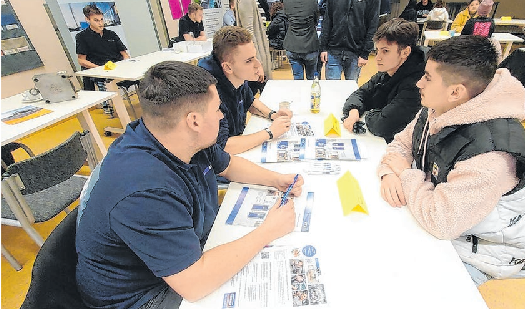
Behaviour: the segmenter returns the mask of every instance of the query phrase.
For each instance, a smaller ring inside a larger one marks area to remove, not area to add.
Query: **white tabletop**
[[[196,53],[178,53],[172,50],[166,50],[162,51],[159,51],[136,57],[116,62],[116,68],[112,70],[104,70],[104,66],[101,66],[94,68],[77,72],[76,75],[80,76],[84,76],[122,80],[138,80],[142,78],[147,70],[152,66],[163,61],[172,61],[191,62],[197,60],[210,54],[210,52]]]
[[[523,39],[510,33],[494,33],[493,32],[492,37],[502,43],[523,42]],[[434,41],[445,40],[449,38],[450,38],[450,32],[448,31],[443,31],[447,33],[442,35],[442,31],[429,31],[425,31],[424,36],[425,34],[425,39],[428,41]],[[456,31],[455,36],[459,36],[461,34],[457,32]]]
[[[342,137],[359,139],[366,147],[368,157],[360,161],[339,161],[343,173],[349,170],[359,182],[369,210],[369,215],[358,213],[343,216],[335,181],[342,175],[326,176],[316,176],[306,175],[302,172],[306,162],[284,163],[271,163],[263,165],[270,169],[288,173],[302,173],[305,179],[303,192],[315,191],[315,200],[309,233],[292,233],[274,242],[274,244],[287,244],[308,243],[316,246],[329,308],[487,308],[482,298],[450,242],[436,239],[421,228],[406,208],[393,208],[381,199],[379,192],[380,184],[375,172],[386,145],[383,139],[368,134],[356,136],[343,129]],[[326,81],[322,80],[321,113],[313,116],[308,110],[311,81],[269,81],[260,99],[275,110],[281,100],[293,100],[292,106],[296,119],[306,117],[317,135],[322,136],[323,119],[332,111],[338,119],[342,113],[341,108],[347,96],[358,87],[353,81]],[[206,245],[205,250],[236,239],[248,233],[252,228],[224,225],[239,193],[228,190]],[[198,302],[190,303],[183,301],[181,308],[222,308],[223,297],[219,290]],[[268,126],[267,121],[253,116],[244,132],[252,132]],[[242,156],[255,159],[261,148],[257,147]]]
[[[53,111],[52,112],[23,122],[17,124],[11,125],[1,122],[1,131],[2,145],[26,136],[69,117],[73,116],[87,109],[108,99],[115,97],[117,93],[111,92],[85,91],[79,91],[77,99],[56,103],[47,104],[42,101],[31,103],[22,103],[22,95],[20,94],[7,98],[1,100],[1,111],[4,112],[16,109],[28,105],[40,107]]]
[[[510,25],[521,26],[525,27],[525,19],[519,19],[503,20],[500,18],[494,18],[494,21],[496,25]]]

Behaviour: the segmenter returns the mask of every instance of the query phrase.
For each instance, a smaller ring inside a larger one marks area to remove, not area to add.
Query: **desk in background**
[[[525,19],[519,19],[503,20],[500,18],[494,18],[494,21],[496,25],[508,25],[512,26],[525,27]]]
[[[110,91],[118,93],[118,88],[116,83],[123,80],[135,81],[140,80],[151,66],[164,61],[179,61],[189,63],[194,63],[201,58],[210,54],[210,52],[196,53],[177,53],[172,50],[166,50],[164,51],[159,51],[136,57],[116,62],[116,68],[112,70],[104,70],[104,65],[94,68],[77,72],[75,73],[79,76],[112,79],[107,88]],[[124,103],[119,95],[112,100],[116,111],[120,120],[123,130],[131,120]]]
[[[9,143],[52,125],[60,121],[75,115],[77,116],[83,129],[91,131],[94,140],[100,151],[103,156],[108,152],[88,110],[91,107],[101,103],[116,96],[116,92],[83,91],[79,91],[77,98],[73,100],[47,104],[43,101],[28,103],[22,103],[22,94],[20,94],[7,98],[1,100],[1,111],[5,112],[29,105],[35,106],[51,110],[52,112],[17,124],[9,125],[1,122],[1,131],[2,145]]]
[[[516,36],[509,33],[493,33],[492,38],[500,42],[504,47],[504,49],[502,53],[503,59],[507,57],[510,52],[513,42],[523,42],[524,40]],[[427,46],[430,41],[442,41],[451,37],[448,31],[446,34],[439,31],[425,31],[424,34],[425,38],[424,45]],[[461,34],[455,33],[456,37]]]
[[[393,208],[383,201],[379,193],[380,184],[376,174],[376,169],[386,145],[383,139],[366,134],[354,135],[343,129],[343,138],[357,138],[366,148],[367,158],[360,161],[339,161],[343,173],[349,169],[359,182],[369,210],[369,216],[358,212],[343,216],[335,181],[342,175],[311,176],[303,173],[306,162],[264,164],[265,168],[286,173],[301,173],[305,179],[303,194],[309,191],[315,191],[314,203],[309,233],[293,233],[277,240],[272,244],[313,244],[317,250],[329,308],[427,308],[482,308],[487,309],[486,305],[450,242],[436,239],[421,228],[406,208]],[[354,81],[322,81],[321,112],[315,115],[309,112],[311,81],[271,81],[266,86],[260,99],[271,108],[277,109],[280,101],[291,100],[296,119],[307,118],[317,136],[322,136],[323,122],[331,111],[338,119],[342,114],[342,107],[347,96],[358,88]],[[225,224],[239,193],[229,189],[226,195],[206,244],[206,250],[239,238],[250,232],[251,228]],[[202,308],[223,308],[223,297],[220,290],[193,304],[183,300],[181,309]],[[252,133],[269,126],[268,120],[252,116],[244,133]],[[247,159],[259,162],[261,146],[242,154]]]

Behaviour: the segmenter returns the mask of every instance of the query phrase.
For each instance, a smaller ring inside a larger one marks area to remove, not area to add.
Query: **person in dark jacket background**
[[[283,44],[286,34],[288,26],[288,18],[284,12],[284,6],[282,2],[274,2],[270,10],[271,17],[271,21],[268,27],[267,31],[269,42],[269,46],[275,49],[280,50],[284,50]]]
[[[317,33],[317,26],[319,18],[319,13],[317,0],[284,0],[284,9],[289,21],[289,25],[284,42],[284,47],[287,52],[287,56],[291,65],[294,79],[299,80],[303,80],[305,71],[307,80],[314,80],[314,74],[317,70],[317,63],[319,52],[319,43]]]
[[[373,43],[372,38],[377,29],[379,21],[380,4],[380,0],[354,0],[350,1],[332,0],[326,0],[327,7],[323,20],[320,41],[321,62],[326,63],[326,79],[339,80],[343,71],[347,80],[357,80],[360,73],[360,68],[366,64],[368,60],[368,56],[373,47]]]
[[[493,19],[489,15],[492,9],[494,2],[493,0],[483,0],[480,4],[477,10],[477,16],[468,20],[462,30],[460,35],[475,35],[482,36],[490,39],[495,29],[495,23]]]
[[[416,46],[419,30],[417,24],[397,17],[387,22],[380,27],[374,36],[377,52],[376,60],[379,72],[347,98],[343,109],[344,127],[351,131],[355,123],[365,111],[369,111],[365,118],[368,129],[372,134],[382,137],[388,142],[392,141],[395,134],[403,130],[421,108],[421,101],[419,90],[415,84],[424,74],[425,62],[425,54],[421,47]]]
[[[408,4],[407,5],[403,11],[399,16],[399,18],[402,18],[408,21],[411,21],[416,22],[417,20],[417,12],[416,8],[417,4],[417,0],[409,0]]]
[[[433,8],[433,4],[431,0],[422,0],[416,5],[417,17],[418,18],[426,18],[430,12]]]

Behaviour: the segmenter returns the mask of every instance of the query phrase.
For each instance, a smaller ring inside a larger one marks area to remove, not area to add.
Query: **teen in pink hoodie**
[[[424,77],[416,84],[420,89],[423,108],[416,117],[388,146],[377,173],[381,180],[381,194],[388,203],[396,207],[406,206],[421,226],[437,238],[450,239],[478,285],[492,278],[525,277],[525,150],[525,131],[520,123],[525,117],[525,88],[505,69],[496,70],[497,54],[489,39],[476,36],[459,36],[437,43],[429,52]]]

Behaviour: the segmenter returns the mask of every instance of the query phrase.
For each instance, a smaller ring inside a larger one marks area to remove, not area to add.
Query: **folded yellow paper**
[[[352,211],[365,213],[369,215],[367,206],[362,194],[358,181],[357,181],[348,170],[342,177],[337,180],[337,185],[342,208],[344,216],[348,215]]]
[[[104,70],[112,70],[116,68],[116,64],[111,61],[107,61],[109,62],[105,63],[104,68]]]
[[[446,36],[450,36],[450,35],[449,31],[440,31],[440,35]]]
[[[324,132],[325,136],[340,137],[341,135],[341,128],[339,122],[333,114],[332,113],[325,119],[324,124]]]
[[[512,17],[510,16],[501,16],[501,20],[504,21],[511,21],[512,19]]]

